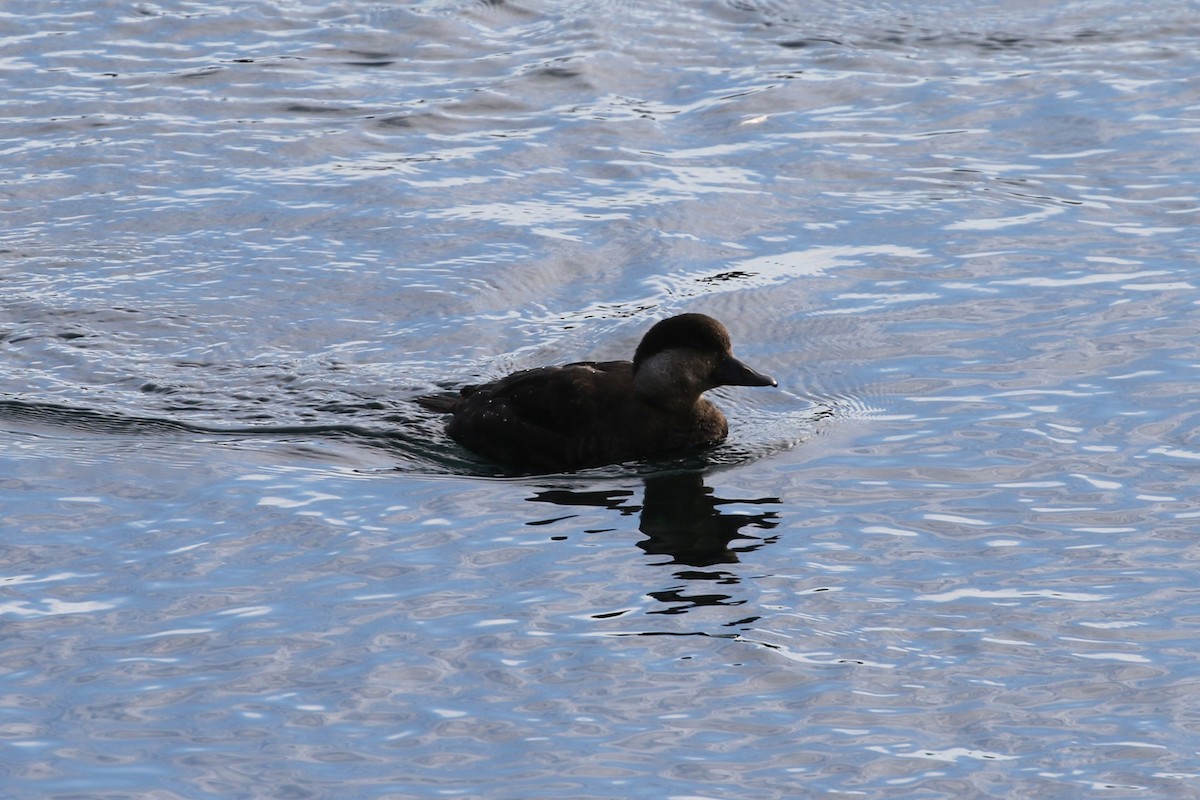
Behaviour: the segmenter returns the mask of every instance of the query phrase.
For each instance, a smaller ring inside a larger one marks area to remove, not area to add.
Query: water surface
[[[15,797],[409,798],[1184,797],[1196,792],[1200,753],[1196,527],[1195,338],[1200,19],[1189,4],[1040,3],[906,4],[416,2],[319,4],[258,0],[242,3],[9,3],[0,14],[0,283],[0,741],[0,774]],[[727,323],[740,357],[778,378],[781,388],[714,392],[731,421],[731,440],[703,457],[554,476],[507,476],[456,447],[412,398],[549,362],[627,357],[653,320],[689,310]]]

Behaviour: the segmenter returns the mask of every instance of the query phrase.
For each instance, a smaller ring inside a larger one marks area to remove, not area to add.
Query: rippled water
[[[0,776],[13,797],[405,798],[1186,797],[1200,792],[1200,617],[1195,613],[1200,445],[1195,432],[1200,17],[1192,4],[1040,3],[903,4],[417,2],[13,3],[0,10],[0,631]],[[716,392],[731,421],[731,440],[702,458],[552,476],[506,477],[451,443],[413,397],[548,362],[626,357],[653,319],[698,310],[725,320],[741,357],[778,378],[782,388]]]

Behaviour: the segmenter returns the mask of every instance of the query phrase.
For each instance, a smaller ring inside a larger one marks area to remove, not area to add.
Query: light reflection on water
[[[867,797],[1182,796],[1196,779],[1196,575],[1195,298],[1195,29],[1190,8],[1018,3],[968,8],[712,3],[644,6],[434,2],[399,7],[153,4],[85,10],[7,7],[3,230],[0,234],[0,618],[4,625],[0,771],[14,795],[57,797],[776,797],[847,792]],[[560,476],[505,476],[455,447],[411,398],[542,363],[627,357],[652,319],[687,309],[726,320],[739,353],[781,380],[779,391],[716,393],[731,422],[730,442],[703,457]]]

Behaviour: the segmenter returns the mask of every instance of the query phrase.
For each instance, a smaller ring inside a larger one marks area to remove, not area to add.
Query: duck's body
[[[487,384],[464,388],[458,397],[422,398],[424,407],[453,414],[446,432],[462,445],[488,459],[507,466],[530,471],[562,471],[663,455],[718,443],[726,437],[729,425],[721,412],[702,392],[720,385],[775,386],[775,380],[751,369],[732,356],[727,330],[716,320],[701,314],[685,314],[656,323],[644,337],[632,361],[584,362],[525,370]]]

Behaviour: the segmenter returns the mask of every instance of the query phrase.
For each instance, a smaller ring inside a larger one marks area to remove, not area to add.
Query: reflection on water
[[[775,511],[752,513],[722,511],[721,506],[736,504],[780,504],[779,498],[719,498],[705,485],[703,472],[689,470],[644,476],[643,504],[639,506],[626,503],[633,493],[626,490],[579,491],[568,489],[549,489],[538,492],[529,500],[563,506],[604,507],[623,516],[639,514],[639,530],[647,537],[637,544],[647,554],[668,556],[670,560],[657,562],[658,566],[681,565],[693,568],[674,571],[673,576],[685,585],[648,591],[647,595],[668,607],[648,614],[681,614],[702,606],[735,606],[745,604],[745,600],[712,587],[739,585],[741,578],[726,569],[710,569],[718,565],[739,563],[739,554],[750,553],[777,540],[775,536],[761,537],[746,529],[769,530],[781,524]],[[550,524],[570,517],[555,517],[525,523],[530,526]],[[725,624],[744,625],[753,622],[758,616],[752,615]],[[587,529],[593,534],[605,529]]]
[[[755,514],[721,512],[719,506],[737,503],[759,504],[780,502],[778,498],[738,499],[715,498],[699,473],[680,473],[646,478],[640,529],[649,538],[638,545],[648,553],[670,555],[673,563],[702,567],[738,561],[738,553],[750,552],[770,542],[771,538],[761,539],[742,529],[750,526],[768,530],[778,525],[776,512]],[[734,547],[729,546],[735,539],[747,542]]]
[[[713,490],[705,485],[703,474],[694,470],[645,476],[643,502],[640,507],[624,504],[633,493],[626,490],[600,491],[576,491],[568,489],[551,489],[538,492],[529,500],[565,506],[601,506],[623,514],[640,513],[639,530],[648,537],[637,545],[647,553],[671,556],[669,561],[659,563],[706,567],[724,563],[738,563],[738,554],[753,551],[773,541],[773,537],[760,538],[742,529],[751,526],[761,529],[771,529],[778,525],[778,514],[772,511],[755,514],[722,512],[719,506],[734,504],[779,504],[779,498],[734,499],[713,497]],[[690,578],[723,579],[720,573],[679,572]],[[558,521],[564,516],[525,524],[538,525]],[[731,545],[734,540],[746,540],[745,544]]]

